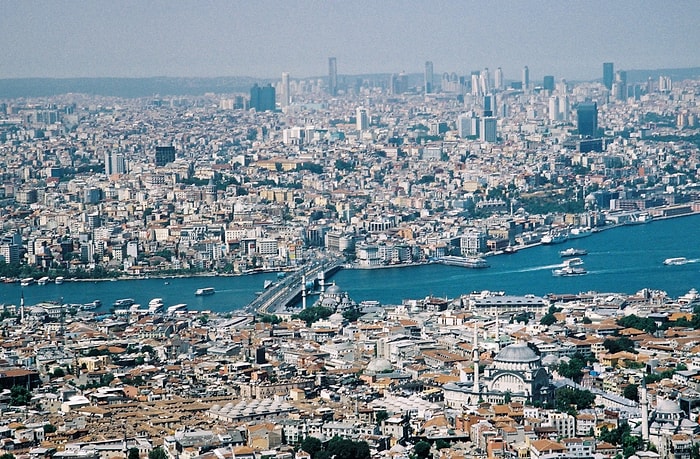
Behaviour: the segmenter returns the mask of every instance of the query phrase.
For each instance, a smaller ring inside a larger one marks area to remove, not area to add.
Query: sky
[[[0,78],[49,77],[142,77],[161,76],[186,77],[247,76],[278,79],[283,71],[295,78],[328,75],[328,56],[337,57],[338,74],[422,72],[425,61],[433,61],[436,74],[455,72],[462,75],[479,69],[502,67],[506,79],[519,79],[522,66],[529,65],[531,79],[547,75],[574,80],[601,78],[603,61],[614,62],[616,70],[700,67],[700,1],[544,0],[453,0],[227,0],[0,0]]]

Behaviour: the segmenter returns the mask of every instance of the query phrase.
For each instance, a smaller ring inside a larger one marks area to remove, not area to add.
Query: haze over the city
[[[49,77],[138,77],[161,76],[203,77],[243,75],[266,78],[276,77],[284,71],[298,77],[327,75],[328,56],[337,56],[339,74],[398,72],[420,72],[425,60],[433,60],[436,71],[466,72],[473,69],[502,67],[506,78],[517,78],[523,65],[528,65],[533,75],[551,74],[568,79],[599,79],[602,61],[613,61],[618,69],[638,69],[691,67],[700,65],[696,45],[700,40],[700,1],[659,2],[655,1],[611,2],[602,0],[579,2],[533,1],[508,2],[388,1],[273,1],[105,1],[73,2],[29,1],[15,2],[1,1],[0,30],[0,78]]]

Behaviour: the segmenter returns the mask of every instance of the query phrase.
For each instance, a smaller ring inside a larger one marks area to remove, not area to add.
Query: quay
[[[291,306],[301,297],[303,289],[307,287],[304,284],[304,279],[314,279],[318,278],[320,273],[323,274],[322,278],[328,278],[338,271],[343,265],[343,261],[339,260],[325,260],[325,261],[313,263],[310,267],[303,268],[288,275],[260,293],[245,309],[249,311],[254,311],[260,314],[273,314],[277,311],[285,309]]]

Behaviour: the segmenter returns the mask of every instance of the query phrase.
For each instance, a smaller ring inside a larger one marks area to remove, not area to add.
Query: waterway
[[[644,288],[663,290],[675,298],[693,288],[700,288],[700,215],[696,215],[612,229],[557,245],[544,245],[522,250],[515,254],[488,257],[490,267],[486,269],[472,269],[434,264],[418,266],[364,270],[341,270],[331,278],[356,301],[376,300],[384,304],[398,304],[404,299],[430,296],[455,297],[464,293],[483,290],[502,291],[513,295],[559,293],[575,293],[587,291],[633,293]],[[275,272],[231,277],[205,277],[84,282],[66,282],[61,285],[49,284],[44,286],[34,285],[22,288],[17,284],[0,284],[0,303],[18,304],[23,291],[26,305],[48,300],[80,304],[99,299],[103,305],[98,311],[106,311],[116,299],[132,298],[145,306],[151,298],[161,297],[167,306],[178,303],[187,303],[190,309],[220,312],[234,311],[247,305],[263,287],[265,280],[277,280]],[[551,271],[563,263],[558,251],[569,247],[585,249],[589,254],[583,257],[588,274],[574,277],[554,277]],[[665,266],[662,261],[672,257],[686,257],[690,263],[678,266]],[[199,297],[194,295],[195,289],[214,286],[216,292],[213,296]]]

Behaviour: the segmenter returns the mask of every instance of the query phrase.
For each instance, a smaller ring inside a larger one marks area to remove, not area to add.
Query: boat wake
[[[564,265],[562,264],[554,264],[550,265],[540,266],[525,268],[524,268],[512,271],[515,272],[530,272],[535,271],[550,270],[556,268],[562,267]]]

